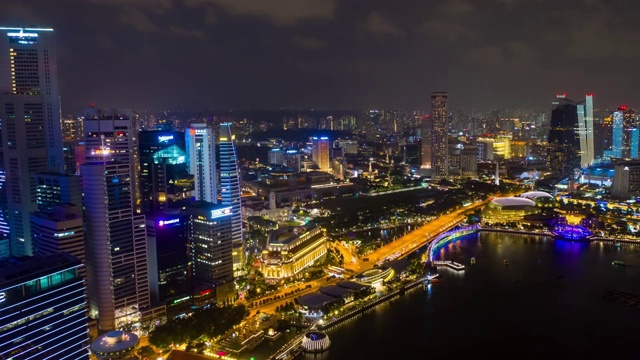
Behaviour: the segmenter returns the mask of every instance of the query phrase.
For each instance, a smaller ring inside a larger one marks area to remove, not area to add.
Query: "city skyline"
[[[465,0],[391,3],[328,1],[309,1],[303,6],[289,0],[271,2],[268,6],[254,1],[199,0],[182,1],[148,0],[127,1],[71,0],[56,6],[46,1],[21,2],[9,0],[0,5],[0,22],[5,26],[26,26],[34,24],[55,28],[57,35],[63,113],[76,113],[92,102],[118,107],[154,110],[204,109],[329,108],[390,108],[427,109],[428,95],[435,91],[447,91],[452,95],[451,108],[549,107],[549,94],[566,93],[573,99],[593,92],[598,104],[638,106],[638,92],[628,80],[635,74],[635,63],[640,53],[624,44],[634,43],[639,36],[631,21],[640,10],[640,6],[602,1],[567,1],[548,5],[538,2],[487,0],[478,2]],[[604,63],[616,63],[601,72]],[[605,26],[614,17],[616,26]]]

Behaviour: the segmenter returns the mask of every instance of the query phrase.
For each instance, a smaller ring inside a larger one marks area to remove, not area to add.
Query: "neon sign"
[[[163,227],[161,226],[172,224],[179,223],[180,221],[180,219],[178,218],[174,219],[166,220],[161,220],[158,222],[158,226]]]
[[[36,43],[38,38],[38,34],[36,33],[25,33],[21,31],[19,32],[10,32],[6,34],[10,38],[10,42],[15,43],[23,44],[27,45]]]
[[[209,218],[213,219],[229,215],[232,213],[232,208],[230,207],[226,207],[228,208],[223,208],[219,209],[211,210],[211,217]]]
[[[158,141],[161,142],[167,142],[174,139],[174,136],[172,135],[166,135],[162,136],[158,136]]]

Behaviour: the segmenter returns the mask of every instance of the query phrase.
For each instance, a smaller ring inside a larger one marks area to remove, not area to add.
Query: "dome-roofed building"
[[[546,192],[540,191],[531,191],[522,194],[518,197],[529,199],[535,202],[538,207],[543,208],[556,208],[559,206],[559,202],[555,198],[554,196]]]
[[[95,357],[100,360],[125,360],[130,358],[136,350],[138,348],[139,342],[138,336],[132,333],[117,330],[115,331],[111,331],[98,337],[91,343],[90,350]]]
[[[520,197],[508,197],[504,198],[495,198],[485,207],[482,213],[483,222],[491,224],[494,223],[504,223],[518,221],[522,220],[525,215],[534,214],[539,211],[535,202],[531,199]]]

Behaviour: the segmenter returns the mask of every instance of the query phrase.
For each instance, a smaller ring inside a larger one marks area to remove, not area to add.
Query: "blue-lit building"
[[[234,142],[235,137],[231,131],[232,123],[222,123],[220,126],[219,149],[220,174],[220,199],[217,203],[232,207],[232,220],[233,262],[234,270],[241,271],[244,263],[243,229],[241,207],[241,193],[238,163],[236,148]]]
[[[195,188],[193,175],[189,174],[187,167],[185,136],[184,132],[164,131],[140,131],[139,136],[140,186],[142,211],[147,214],[172,208],[177,207],[180,202],[191,197],[191,193]]]
[[[9,258],[0,264],[0,359],[24,360],[31,359],[72,360],[89,359],[89,345],[87,307],[83,280],[76,272],[81,264],[79,260],[64,252],[43,257]]]

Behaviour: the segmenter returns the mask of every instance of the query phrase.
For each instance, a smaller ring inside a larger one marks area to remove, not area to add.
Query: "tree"
[[[150,359],[155,359],[156,352],[155,351],[152,347],[147,345],[139,348],[136,353],[141,359],[149,358]]]

